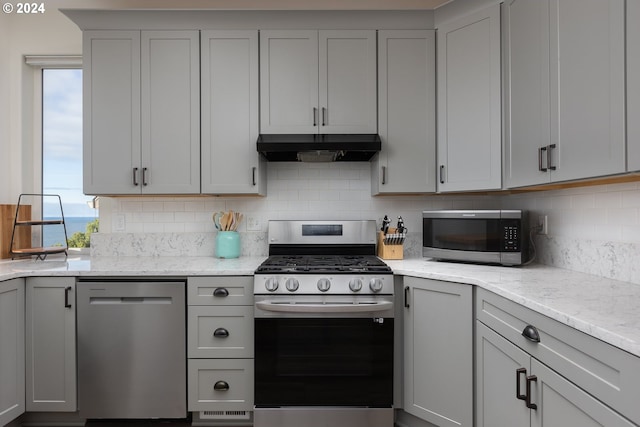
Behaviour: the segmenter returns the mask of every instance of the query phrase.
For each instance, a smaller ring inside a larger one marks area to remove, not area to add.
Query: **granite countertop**
[[[395,274],[476,285],[640,357],[640,285],[600,277],[542,265],[535,265],[524,267],[505,267],[439,262],[421,258],[396,261],[386,261]],[[18,277],[41,276],[159,276],[250,275],[266,257],[244,257],[226,260],[209,257],[107,257],[72,256],[67,258],[51,256],[44,261],[25,260],[0,262],[0,281]]]

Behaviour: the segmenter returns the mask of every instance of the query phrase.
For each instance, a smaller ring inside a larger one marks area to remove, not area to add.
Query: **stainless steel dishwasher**
[[[106,280],[78,281],[77,294],[78,396],[79,410],[81,417],[102,419],[115,418],[183,418],[187,417],[186,404],[186,349],[185,280]]]

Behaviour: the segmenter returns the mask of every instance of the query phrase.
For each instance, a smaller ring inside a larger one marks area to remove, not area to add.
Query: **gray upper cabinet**
[[[409,277],[405,277],[404,340],[404,410],[410,414],[441,427],[473,427],[473,287],[469,285]]]
[[[84,181],[83,189],[85,194],[140,194],[140,186],[133,185],[133,181],[139,179],[135,174],[141,167],[140,132],[140,31],[84,31],[83,36],[83,171]]]
[[[84,193],[91,194],[185,194],[200,193],[200,142],[199,31],[85,31],[83,47],[84,87]]]
[[[26,367],[26,411],[31,412],[73,412],[77,410],[76,344],[75,277],[39,277],[37,278],[28,278],[26,284]]]
[[[435,32],[431,30],[381,30],[378,34],[378,97],[379,131],[382,142],[382,150],[371,164],[372,176],[372,194],[435,192]]]
[[[258,75],[259,69],[258,32],[254,30],[240,31],[221,30],[217,31],[201,31],[202,119],[201,149],[202,155],[202,193],[219,194],[231,193],[266,195],[266,165],[257,152],[255,146],[259,131],[258,114]]]
[[[625,103],[624,0],[599,1],[559,0],[540,1],[524,0],[512,0],[504,4],[505,32],[505,180],[507,188],[606,175],[625,172]]]
[[[627,21],[627,102],[627,136],[628,158],[628,171],[634,171],[640,170],[640,120],[637,119],[640,117],[640,24],[640,2],[636,1],[628,1],[626,5]]]
[[[501,140],[500,11],[499,5],[494,5],[458,19],[444,23],[438,27],[437,67],[438,131],[437,145],[438,157],[438,191],[463,191],[501,188]]]
[[[376,34],[374,30],[333,30],[329,31],[301,30],[266,30],[260,32],[260,132],[265,133],[373,133],[377,132],[376,95]]]
[[[25,412],[25,324],[24,320],[25,300],[24,279],[14,279],[0,282],[0,411],[0,425],[4,426]]]

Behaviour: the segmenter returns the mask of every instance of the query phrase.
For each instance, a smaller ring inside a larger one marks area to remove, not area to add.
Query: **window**
[[[42,192],[46,194],[57,194],[61,196],[70,247],[88,247],[87,235],[73,235],[77,233],[86,233],[88,224],[96,220],[97,211],[93,197],[84,195],[82,188],[83,177],[82,158],[82,69],[72,69],[42,68]],[[61,245],[64,241],[63,228],[55,226],[43,228],[43,247]],[[59,203],[47,203],[46,197],[42,207],[43,219],[60,216]]]

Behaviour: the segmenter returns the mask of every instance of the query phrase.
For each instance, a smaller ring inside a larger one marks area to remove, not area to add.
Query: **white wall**
[[[10,106],[9,97],[9,90],[10,86],[9,77],[9,51],[10,37],[8,16],[2,13],[0,16],[0,155],[0,204],[11,203],[11,196],[9,180],[11,176],[11,149],[9,127],[10,122],[9,117],[9,110]]]

